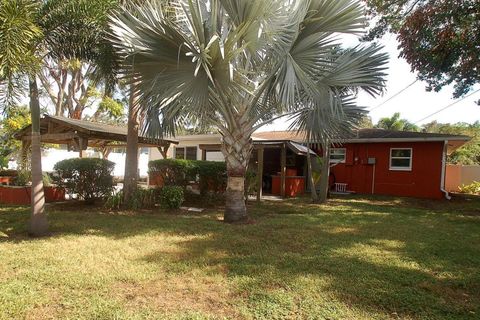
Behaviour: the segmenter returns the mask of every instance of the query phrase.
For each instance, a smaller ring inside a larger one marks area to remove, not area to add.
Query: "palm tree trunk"
[[[328,192],[329,184],[328,186],[330,170],[330,165],[329,161],[330,153],[329,142],[325,142],[322,146],[323,157],[321,173],[320,182],[319,204],[320,203],[325,203],[327,200]]]
[[[319,202],[318,201],[318,196],[316,191],[316,187],[315,180],[313,176],[312,164],[311,159],[310,149],[308,149],[307,154],[307,160],[308,176],[311,187],[311,198],[313,203]],[[310,143],[308,143],[306,148],[310,148]]]
[[[234,222],[240,222],[248,219],[245,198],[245,177],[253,146],[248,128],[244,128],[227,133],[223,133],[223,139],[222,152],[225,158],[227,169],[227,178],[226,201],[224,216],[224,221],[229,223]]]
[[[48,224],[44,209],[45,202],[43,181],[42,176],[41,153],[40,128],[40,109],[38,92],[38,88],[35,76],[31,76],[29,80],[31,119],[32,124],[31,155],[31,170],[32,176],[31,199],[31,215],[28,230],[29,234],[33,236],[44,236],[48,231]]]
[[[139,131],[138,114],[136,106],[136,98],[134,86],[132,84],[130,95],[128,115],[127,143],[126,152],[126,157],[124,179],[124,185],[123,189],[124,195],[124,202],[128,203],[134,191],[136,190],[137,186],[138,158],[138,133]]]

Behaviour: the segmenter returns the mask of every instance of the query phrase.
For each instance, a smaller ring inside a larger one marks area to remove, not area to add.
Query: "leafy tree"
[[[31,117],[29,108],[26,106],[14,106],[5,111],[4,117],[0,120],[0,156],[9,157],[16,156],[17,160],[23,160],[18,157],[21,146],[21,142],[15,139],[13,136],[17,131],[25,127],[31,123]]]
[[[359,87],[374,95],[382,91],[384,80],[383,71],[387,58],[376,45],[360,46],[346,50],[338,50],[339,42],[335,35],[342,33],[360,33],[365,23],[363,7],[360,2],[348,0],[321,0],[303,1],[273,0],[255,1],[235,0],[189,1],[171,0],[162,2],[152,1],[136,5],[135,10],[124,11],[111,18],[112,40],[125,59],[123,73],[138,84],[139,99],[137,105],[140,112],[147,115],[145,130],[157,136],[168,133],[175,134],[178,123],[197,122],[214,126],[223,136],[222,152],[226,160],[228,176],[224,221],[231,222],[245,220],[247,216],[244,198],[245,175],[253,146],[251,136],[255,130],[279,117],[297,114],[307,106],[314,106],[325,114],[342,112],[346,97],[340,88]]]
[[[400,54],[411,66],[413,70],[418,72],[418,78],[428,83],[427,90],[439,91],[443,86],[455,83],[454,97],[458,98],[467,93],[473,85],[480,82],[480,57],[478,45],[480,41],[480,2],[476,0],[365,0],[368,7],[370,16],[376,21],[365,39],[370,40],[381,36],[387,32],[395,33],[399,42]]]
[[[427,132],[470,136],[472,139],[462,147],[454,151],[448,158],[448,162],[453,164],[474,165],[480,165],[480,124],[479,120],[471,124],[461,122],[453,124],[444,124],[433,121],[424,125],[423,124],[423,129]]]
[[[396,112],[398,113],[394,113],[392,117],[387,117],[381,118],[375,126],[376,128],[387,129],[385,130],[406,131],[419,131],[419,127],[405,119],[401,119],[400,117],[400,113]]]

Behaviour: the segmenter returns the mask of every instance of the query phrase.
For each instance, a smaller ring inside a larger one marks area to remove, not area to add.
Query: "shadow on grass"
[[[89,207],[82,207],[73,212],[49,210],[52,236],[95,234],[118,239],[152,233],[159,233],[186,236],[197,235],[175,243],[179,250],[172,252],[154,252],[141,259],[149,263],[171,266],[170,271],[182,274],[185,270],[196,269],[206,272],[222,272],[231,283],[236,298],[245,302],[255,318],[283,317],[292,310],[300,308],[301,314],[326,318],[333,316],[327,304],[333,299],[339,305],[347,306],[346,310],[360,310],[364,314],[380,317],[439,318],[474,318],[479,315],[480,295],[480,222],[479,218],[444,210],[417,208],[407,201],[392,199],[368,199],[353,196],[352,201],[342,198],[334,199],[327,205],[311,205],[299,200],[277,203],[266,203],[250,208],[255,225],[229,225],[218,222],[219,212],[211,211],[201,215],[154,212],[115,214],[95,212]],[[0,241],[24,241],[25,227],[29,212],[24,208],[2,208],[0,212],[0,233],[5,235]],[[333,317],[351,317],[351,314],[342,314],[339,306]],[[281,293],[289,297],[286,302],[281,297]]]

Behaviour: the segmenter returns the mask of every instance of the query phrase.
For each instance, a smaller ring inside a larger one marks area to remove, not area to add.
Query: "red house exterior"
[[[438,199],[448,197],[448,193],[444,191],[446,156],[469,140],[467,136],[437,134],[418,132],[393,131],[380,129],[360,129],[353,135],[333,144],[330,150],[330,185],[333,190],[336,184],[346,184],[346,191],[362,194],[372,194],[402,196]],[[282,139],[299,142],[304,142],[300,135],[289,132],[278,131],[274,132],[256,133],[254,138],[261,139]]]
[[[392,142],[388,143],[349,143],[342,146],[346,149],[346,159],[344,163],[338,163],[331,168],[331,179],[338,183],[347,183],[347,190],[362,194],[375,194],[405,196],[425,198],[442,198],[444,194],[441,190],[442,182],[442,172],[443,142]],[[390,164],[390,155],[391,149],[398,150],[411,150],[411,157],[412,161],[410,170],[391,169]],[[376,160],[374,164],[368,164],[368,158]]]

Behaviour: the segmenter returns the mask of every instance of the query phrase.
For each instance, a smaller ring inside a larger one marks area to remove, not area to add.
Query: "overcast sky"
[[[417,81],[405,91],[379,107],[373,110],[370,115],[375,124],[380,118],[390,116],[396,112],[400,112],[402,117],[420,125],[426,123],[436,120],[443,123],[465,122],[472,123],[480,119],[480,106],[474,103],[480,99],[480,92],[477,93],[459,102],[453,106],[427,119],[418,121],[455,101],[452,98],[453,86],[444,88],[439,92],[427,92],[425,89],[426,86],[424,82]],[[398,58],[399,52],[397,48],[397,42],[394,35],[386,35],[381,41],[390,56],[387,73],[388,73],[386,88],[386,93],[382,96],[374,98],[364,93],[360,93],[357,100],[359,105],[367,107],[369,109],[375,108],[416,80],[416,75],[410,71],[410,66],[405,60]],[[282,130],[287,128],[288,124],[284,120],[280,120],[271,125],[263,128],[262,131],[267,130]],[[347,38],[345,42],[347,46],[353,46],[357,41],[353,38]],[[480,88],[480,86],[476,86],[475,89]]]

